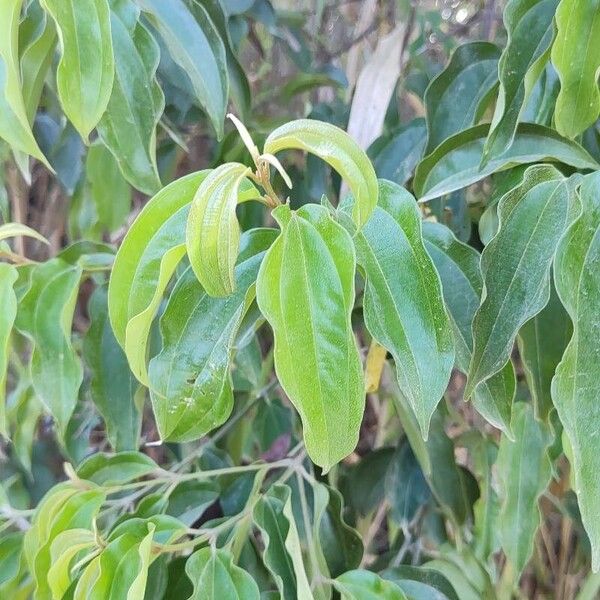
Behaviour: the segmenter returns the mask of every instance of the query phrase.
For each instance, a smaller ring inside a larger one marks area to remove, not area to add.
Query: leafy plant
[[[352,30],[360,9],[325,2],[321,11],[281,10],[266,0],[5,0],[0,7],[0,215],[0,461],[0,597],[45,599],[280,598],[353,599],[594,598],[600,589],[599,477],[600,232],[600,3],[566,0],[508,0],[501,15],[466,0],[441,11],[407,3],[381,3],[372,26],[336,49],[329,46],[333,23],[348,14]],[[357,77],[355,51],[368,38],[377,46]],[[399,74],[383,67],[395,52],[403,64]],[[392,17],[400,24],[390,34],[382,24]]]

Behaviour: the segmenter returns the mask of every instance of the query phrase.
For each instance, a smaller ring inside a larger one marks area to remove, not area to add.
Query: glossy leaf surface
[[[358,228],[365,224],[377,203],[378,186],[375,171],[366,155],[357,144],[346,132],[331,124],[315,120],[301,119],[285,124],[271,133],[265,142],[264,152],[274,154],[285,149],[300,149],[316,155],[334,168],[347,183],[355,199],[352,216]]]
[[[364,384],[361,363],[350,321],[354,300],[355,255],[350,235],[333,220],[325,208],[314,205],[307,205],[295,213],[285,205],[274,210],[273,215],[281,225],[282,233],[269,250],[261,266],[257,283],[257,298],[259,307],[273,329],[275,338],[274,360],[279,381],[301,416],[305,442],[311,459],[327,470],[352,451],[357,442],[364,404]],[[300,350],[305,358],[300,363],[297,354]]]

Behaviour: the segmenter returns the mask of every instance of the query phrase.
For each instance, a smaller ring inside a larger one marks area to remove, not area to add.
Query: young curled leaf
[[[274,210],[273,215],[281,225],[282,233],[269,249],[260,269],[257,282],[257,298],[259,307],[273,329],[275,338],[274,361],[280,383],[301,416],[307,450],[312,460],[326,471],[354,450],[357,442],[364,404],[364,383],[361,363],[351,324],[351,313],[354,302],[355,255],[351,237],[342,226],[335,222],[324,207],[310,204],[293,213],[286,204]]]
[[[238,202],[250,198],[240,196],[240,185],[251,169],[239,163],[227,163],[212,171],[200,185],[193,199],[188,217],[186,233],[186,247],[191,266],[198,279],[207,293],[212,297],[226,296],[232,293],[235,287],[234,270],[238,255],[240,240],[240,228],[235,212]],[[255,198],[260,194],[255,189]]]
[[[356,200],[354,206],[352,216],[358,229],[365,224],[377,203],[378,189],[376,173],[368,157],[353,139],[341,129],[331,124],[315,120],[301,119],[287,123],[278,128],[269,135],[264,146],[264,152],[274,154],[285,149],[300,149],[316,155],[336,170],[347,183]]]

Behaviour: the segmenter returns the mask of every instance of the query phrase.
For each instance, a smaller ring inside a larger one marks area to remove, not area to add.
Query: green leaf
[[[202,5],[193,0],[193,14],[182,0],[176,0],[166,3],[162,0],[136,0],[164,41],[174,62],[186,73],[200,107],[205,110],[219,138],[223,135],[224,121],[228,96],[228,83],[225,48],[216,28]]]
[[[259,600],[260,596],[258,587],[250,575],[241,568],[233,564],[233,557],[229,551],[220,549],[208,548],[202,548],[190,556],[186,562],[185,571],[194,586],[194,591],[188,600],[219,600],[223,598],[234,600]]]
[[[162,351],[150,361],[149,374],[151,397],[161,439],[184,441],[198,438],[224,422],[229,416],[233,407],[233,398],[229,369],[237,335],[243,318],[255,296],[254,284],[264,252],[274,239],[274,230],[256,229],[246,233],[242,238],[240,260],[235,272],[237,283],[236,292],[225,298],[213,298],[204,291],[190,268],[178,280],[161,319]]]
[[[573,327],[570,319],[559,299],[553,283],[551,287],[550,299],[545,308],[523,326],[519,332],[518,337],[519,354],[524,368],[527,381],[535,410],[536,418],[548,422],[549,414],[553,407],[551,395],[551,382],[557,367],[572,335]]]
[[[430,419],[448,384],[454,360],[454,343],[449,320],[444,305],[440,280],[422,240],[421,217],[416,200],[403,188],[388,181],[379,181],[379,204],[363,229],[354,236],[358,262],[364,273],[366,279],[363,311],[367,328],[378,343],[391,352],[395,362],[399,386],[415,412],[422,434],[426,438]]]
[[[91,456],[81,463],[77,470],[78,477],[91,481],[102,486],[107,486],[127,483],[156,471],[158,467],[152,459],[143,453],[132,452],[122,452],[115,454],[97,453]]]
[[[570,206],[570,197],[567,181],[554,167],[539,165],[527,170],[521,185],[504,195],[498,204],[499,231],[482,252],[481,267],[484,283],[484,290],[482,302],[475,315],[473,322],[473,351],[465,394],[468,398],[476,386],[502,369],[508,362],[519,328],[543,309],[550,297],[550,270],[558,242],[567,224]]]
[[[110,10],[107,0],[79,0],[75,2],[65,2],[61,0],[40,0],[42,5],[54,20],[58,33],[61,55],[57,70],[57,84],[58,94],[65,114],[86,142],[90,133],[98,123],[106,109],[112,92],[115,68],[111,35]]]
[[[35,599],[43,600],[52,598],[48,576],[48,572],[52,564],[51,548],[53,543],[61,532],[74,529],[86,529],[91,530],[92,522],[105,498],[104,493],[99,489],[77,490],[65,486],[54,492],[39,507],[34,518],[31,529],[25,535],[25,554],[36,583]]]
[[[62,599],[71,584],[71,566],[75,557],[80,553],[86,550],[91,550],[96,544],[94,532],[88,529],[80,528],[64,531],[56,536],[51,545],[51,565],[47,577],[49,586],[54,600],[58,600]]]
[[[364,385],[362,367],[351,324],[351,313],[354,302],[355,257],[351,238],[344,228],[334,221],[324,206],[306,205],[294,213],[284,204],[272,212],[281,226],[282,233],[270,248],[261,266],[257,282],[257,298],[260,309],[273,329],[275,339],[274,358],[276,371],[281,385],[301,416],[307,451],[312,460],[326,471],[355,449],[364,407]],[[302,362],[298,358],[298,352],[302,353]]]
[[[574,0],[562,0],[556,12],[557,37],[552,49],[552,61],[559,75],[561,85],[555,108],[554,118],[557,130],[563,135],[574,138],[596,121],[600,112],[600,91],[598,87],[598,71],[600,67],[600,7],[597,1],[581,2]]]
[[[501,486],[500,497],[502,501],[497,523],[501,545],[514,570],[514,581],[518,580],[534,549],[534,538],[541,521],[541,514],[538,505],[538,500],[549,484],[551,476],[551,464],[546,451],[553,439],[547,426],[536,420],[531,404],[524,402],[517,402],[514,407],[512,424],[515,435],[515,441],[511,441],[502,435],[496,465],[496,469]]]
[[[93,144],[88,150],[85,169],[88,190],[97,215],[97,223],[100,227],[101,231],[111,233],[123,226],[130,211],[132,196],[131,188],[122,175],[117,161],[105,146],[98,144]]]
[[[129,368],[123,351],[116,341],[108,319],[107,288],[103,286],[96,289],[88,304],[88,312],[91,322],[84,339],[84,354],[86,363],[91,372],[90,391],[93,402],[104,420],[109,441],[115,451],[132,450],[138,448],[142,414],[137,392],[138,385]]]
[[[424,119],[419,118],[412,121],[408,124],[382,136],[373,142],[367,151],[368,155],[372,162],[378,178],[390,180],[401,185],[405,184],[411,177],[417,164],[421,160],[425,148],[427,131]]]
[[[19,223],[10,222],[0,225],[0,241],[13,237],[24,236],[31,237],[46,244],[50,243],[43,236],[33,229],[23,224]]]
[[[458,46],[446,67],[429,85],[425,93],[424,101],[426,110],[428,134],[427,151],[430,152],[448,138],[476,124],[498,81],[498,61],[501,52],[497,46],[488,42],[471,42]]]
[[[32,383],[37,395],[54,418],[61,436],[63,435],[76,403],[83,376],[82,365],[71,343],[71,327],[82,271],[80,266],[67,263],[60,258],[55,258],[36,266],[32,274],[31,286],[21,301],[18,310],[16,325],[21,332],[28,336],[33,345],[30,368]]]
[[[74,600],[81,600],[128,599],[143,598],[146,585],[147,572],[152,558],[151,550],[155,529],[154,523],[144,523],[146,531],[143,535],[130,533],[126,533],[114,539],[104,548],[100,554],[87,564],[78,582],[73,596]]]
[[[326,562],[331,577],[335,577],[348,570],[358,567],[363,557],[363,544],[360,534],[352,527],[347,524],[344,519],[344,509],[342,495],[338,490],[326,485],[326,490],[328,494],[328,500],[326,509],[322,514],[320,519],[315,523],[317,541]]]
[[[40,160],[49,168],[49,164],[42,153],[33,135],[28,117],[26,104],[23,95],[20,65],[18,60],[19,52],[18,44],[19,28],[19,21],[23,0],[6,0],[1,3],[0,8],[0,136],[15,150],[28,154]]]
[[[4,590],[4,586],[8,584],[17,577],[20,569],[22,552],[23,538],[23,533],[20,532],[16,533],[4,533],[0,541],[0,591]]]
[[[207,293],[211,296],[219,297],[231,294],[235,289],[234,270],[238,255],[240,240],[240,228],[236,214],[236,207],[241,199],[239,193],[240,186],[246,175],[250,173],[250,168],[238,163],[227,163],[212,171],[201,183],[192,202],[187,222],[186,237],[186,247],[191,266],[198,279]]]
[[[553,23],[554,13],[559,0],[510,0],[504,11],[504,22],[508,37],[507,44],[502,53],[499,64],[500,89],[494,115],[482,157],[482,166],[503,155],[510,146],[514,138],[518,123],[534,84],[541,74],[549,58],[550,47],[554,38]]]
[[[439,223],[425,222],[422,227],[426,248],[441,278],[444,299],[451,321],[454,334],[457,366],[464,374],[468,373],[473,347],[471,326],[481,298],[483,283],[480,267],[480,255],[476,250],[458,240],[448,228]],[[476,387],[473,397],[473,405],[489,422],[511,436],[510,431],[511,408],[516,388],[516,379],[513,364],[509,361],[501,371]]]
[[[31,2],[27,5],[24,16],[19,28],[19,43],[20,65],[22,77],[22,92],[29,124],[33,122],[39,103],[45,79],[52,62],[56,41],[56,29],[53,22],[38,3]]]
[[[488,130],[488,125],[482,124],[459,133],[445,141],[421,162],[417,168],[413,182],[413,187],[421,202],[426,201],[465,187],[483,179],[493,173],[505,170],[520,164],[539,162],[559,162],[580,169],[589,169],[594,170],[600,167],[584,149],[574,142],[562,137],[553,130],[536,124],[520,123],[510,148],[502,155],[492,159],[480,170],[480,162],[485,137]]]
[[[114,1],[111,11],[111,27],[112,41],[115,58],[115,76],[111,94],[106,110],[98,125],[99,136],[115,157],[124,176],[134,187],[147,194],[157,193],[161,186],[156,161],[156,127],[164,108],[164,96],[155,76],[160,57],[160,51],[157,43],[147,29],[139,20],[139,9],[129,0]]]
[[[438,571],[421,566],[418,567],[406,565],[388,568],[381,572],[381,577],[394,582],[402,589],[410,600],[459,600],[458,596],[449,581]]]
[[[353,570],[345,573],[335,579],[333,583],[335,587],[340,593],[343,600],[407,600],[407,597],[398,585],[389,580],[383,579],[375,573],[364,570]]]
[[[600,172],[586,177],[582,183],[580,193],[582,211],[578,219],[571,224],[560,243],[555,262],[555,282],[558,293],[573,322],[573,334],[552,382],[552,397],[571,447],[571,461],[574,474],[574,489],[577,494],[581,517],[592,546],[592,565],[595,572],[600,568],[600,517],[598,499],[600,492],[600,459],[596,439],[600,423],[600,406],[598,402],[600,383],[597,368],[600,363],[600,348],[596,334],[599,326],[598,306],[599,272],[597,265],[600,258]]]
[[[190,204],[199,185],[206,176],[209,171],[201,171],[181,178],[166,186],[146,204],[128,231],[116,255],[110,279],[108,295],[110,321],[119,344],[125,349],[127,327],[130,320],[137,315],[144,313],[144,319],[137,323],[136,332],[142,327],[145,331],[144,343],[147,339],[151,324],[167,284],[179,261],[184,256],[185,226]],[[180,248],[176,261],[171,253],[168,261],[166,253],[179,244]],[[139,370],[132,365],[133,372],[138,376]],[[143,355],[145,366],[145,346]]]
[[[17,312],[17,299],[13,287],[18,277],[18,271],[14,266],[4,263],[0,263],[0,306],[2,306],[0,313],[0,435],[8,437],[5,409],[6,393],[6,381],[10,343],[10,336]]]
[[[260,529],[264,545],[263,558],[265,565],[271,574],[281,595],[282,600],[296,600],[296,578],[292,561],[285,545],[290,527],[287,517],[283,513],[284,507],[290,496],[290,490],[288,486],[282,485],[273,485],[260,499],[256,504],[253,510],[253,518],[256,526]]]
[[[300,149],[316,155],[336,170],[347,183],[355,199],[352,215],[354,221],[358,228],[362,227],[368,220],[377,203],[378,189],[376,174],[371,162],[355,141],[343,130],[329,123],[315,120],[301,119],[287,123],[278,128],[267,137],[264,147],[264,152],[274,154],[284,149]]]

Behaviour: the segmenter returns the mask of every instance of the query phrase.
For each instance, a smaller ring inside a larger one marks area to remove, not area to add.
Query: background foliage
[[[596,0],[425,1],[111,0],[3,0],[0,4],[0,587],[1,598],[355,598],[360,599],[595,598],[600,587],[600,519],[599,508],[600,222],[600,3]]]

